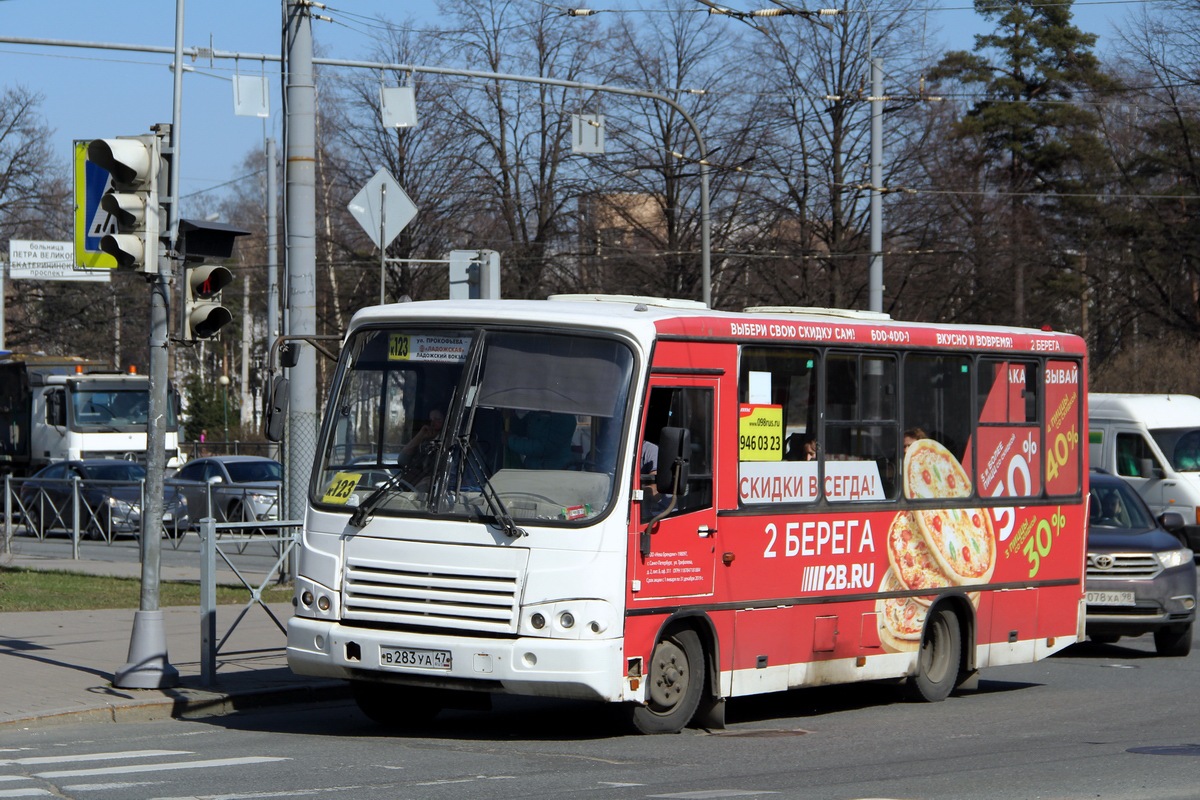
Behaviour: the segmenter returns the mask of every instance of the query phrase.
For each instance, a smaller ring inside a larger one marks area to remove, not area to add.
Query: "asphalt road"
[[[351,705],[284,708],[198,721],[104,724],[0,732],[0,796],[109,799],[321,797],[451,800],[484,798],[640,800],[644,798],[716,799],[766,797],[817,799],[1012,800],[1019,798],[1103,798],[1113,800],[1195,798],[1200,790],[1200,748],[1194,698],[1200,679],[1200,657],[1157,659],[1149,636],[1110,645],[1082,644],[1039,664],[985,670],[978,691],[932,705],[901,701],[894,686],[874,685],[811,689],[730,701],[726,730],[650,737],[627,734],[611,706],[500,697],[490,711],[451,711],[418,731],[394,735],[369,722]]]

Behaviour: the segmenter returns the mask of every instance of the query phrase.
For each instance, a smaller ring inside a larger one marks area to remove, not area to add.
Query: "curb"
[[[248,710],[289,705],[306,705],[347,701],[351,696],[349,685],[342,681],[325,682],[280,688],[238,691],[226,693],[190,688],[171,690],[176,695],[85,709],[57,711],[0,721],[0,730],[16,728],[35,729],[69,724],[154,722],[169,719],[196,720],[224,716]]]

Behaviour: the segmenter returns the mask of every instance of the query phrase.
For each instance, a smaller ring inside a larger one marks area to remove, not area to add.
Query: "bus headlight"
[[[298,577],[296,581],[296,588],[294,596],[297,600],[295,614],[299,616],[320,619],[336,619],[340,614],[338,598],[337,593],[313,581]]]
[[[531,605],[524,607],[521,617],[520,634],[529,636],[569,639],[609,638],[605,635],[617,627],[617,613],[613,606],[605,601],[589,599],[578,599]]]

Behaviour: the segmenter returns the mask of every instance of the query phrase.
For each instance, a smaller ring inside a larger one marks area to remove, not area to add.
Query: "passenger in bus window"
[[[400,463],[408,463],[422,449],[422,445],[434,442],[440,437],[444,424],[444,413],[438,409],[433,409],[430,413],[428,422],[422,426],[402,448],[400,456]]]
[[[785,455],[785,460],[794,461],[815,461],[817,457],[817,444],[814,436],[810,434],[792,433],[787,438],[787,449]]]
[[[511,457],[506,457],[506,465],[518,465],[526,469],[566,469],[571,465],[573,456],[571,445],[577,422],[573,415],[544,411],[531,411],[523,415],[515,414],[508,418],[506,438],[506,448]]]
[[[921,427],[912,427],[904,431],[904,448],[907,452],[908,447],[917,440],[929,438],[928,434]]]

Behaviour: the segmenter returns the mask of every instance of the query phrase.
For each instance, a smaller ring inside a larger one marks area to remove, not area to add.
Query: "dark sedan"
[[[145,466],[134,462],[112,459],[86,459],[57,462],[47,466],[21,483],[19,498],[28,531],[40,537],[48,530],[61,529],[73,531],[77,523],[82,535],[90,539],[111,539],[115,534],[140,535]],[[167,488],[164,495],[162,524],[165,531],[172,536],[179,535],[189,524],[187,505],[178,491]],[[76,508],[76,481],[80,503]]]
[[[1153,633],[1157,654],[1165,656],[1186,656],[1191,650],[1197,592],[1197,577],[1192,551],[1182,545],[1177,537],[1185,522],[1178,512],[1165,512],[1157,521],[1139,495],[1124,481],[1106,473],[1091,472],[1086,587],[1086,632],[1093,641],[1112,643],[1122,637]]]

